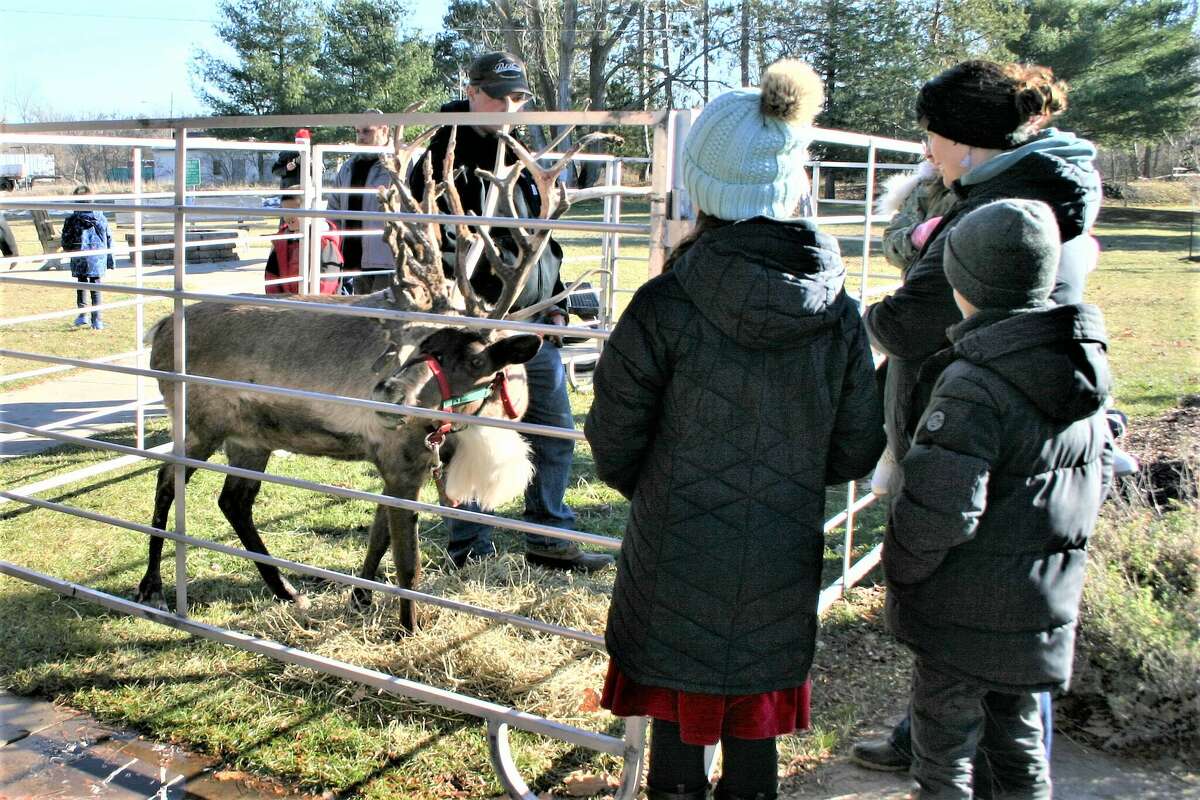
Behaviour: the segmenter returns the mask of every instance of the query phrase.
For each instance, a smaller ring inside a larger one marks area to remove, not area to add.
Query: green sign
[[[187,158],[186,162],[185,183],[186,187],[194,187],[200,185],[201,181],[200,159]]]

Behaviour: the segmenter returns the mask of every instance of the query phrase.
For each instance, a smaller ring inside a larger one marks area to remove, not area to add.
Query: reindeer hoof
[[[311,603],[307,595],[301,594],[297,594],[292,597],[292,602],[297,610],[302,611],[307,611],[311,608]]]
[[[349,606],[352,611],[358,613],[364,613],[368,611],[372,604],[372,600],[371,593],[364,589],[356,588],[352,590],[349,601]]]
[[[162,594],[162,583],[155,584],[143,579],[142,583],[138,584],[138,593],[133,595],[133,602],[141,603],[146,606],[167,612],[170,610],[167,606],[167,597]]]

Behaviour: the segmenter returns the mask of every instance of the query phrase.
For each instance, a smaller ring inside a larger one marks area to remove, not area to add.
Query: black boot
[[[647,785],[646,792],[647,800],[706,800],[708,793],[707,786],[693,791],[685,791],[685,786],[681,784],[676,787],[677,791],[664,791]]]

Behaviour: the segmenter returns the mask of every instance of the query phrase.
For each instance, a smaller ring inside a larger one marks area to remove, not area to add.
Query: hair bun
[[[763,116],[778,119],[787,124],[809,125],[821,109],[823,102],[823,87],[820,79],[810,66],[799,60],[779,60],[766,69],[760,88],[761,93],[760,108]]]

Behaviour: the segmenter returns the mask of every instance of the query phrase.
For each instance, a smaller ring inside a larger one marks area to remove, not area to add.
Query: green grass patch
[[[1115,398],[1118,406],[1134,417],[1152,417],[1178,405],[1183,396],[1200,392],[1200,262],[1187,262],[1189,213],[1178,211],[1116,208],[1103,210],[1095,232],[1103,248],[1098,269],[1089,276],[1086,299],[1103,309],[1110,341],[1109,357],[1116,384]]]

